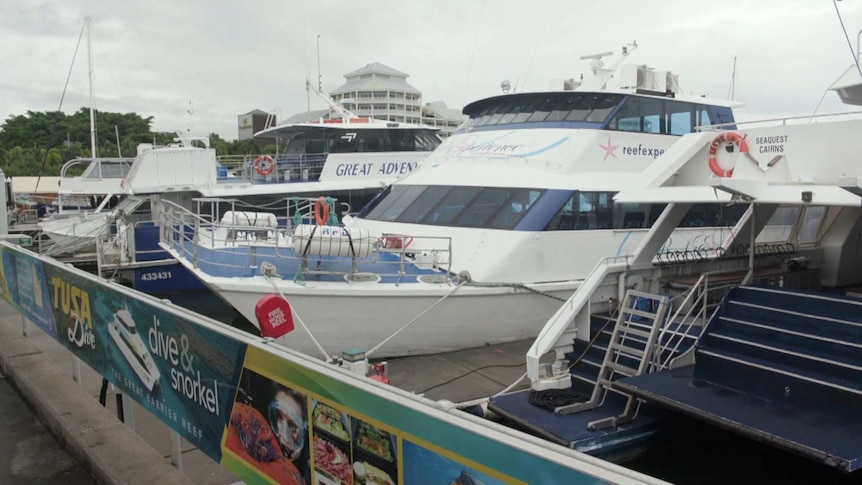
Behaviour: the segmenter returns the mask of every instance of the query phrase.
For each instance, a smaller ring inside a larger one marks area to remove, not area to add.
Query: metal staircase
[[[636,415],[639,401],[633,396],[613,389],[613,382],[616,378],[642,375],[649,370],[660,331],[667,315],[670,304],[668,296],[652,294],[633,290],[628,290],[624,297],[614,329],[591,396],[588,401],[559,407],[555,409],[555,414],[569,414],[596,408],[602,405],[609,391],[622,394],[627,400],[622,414],[590,422],[587,427],[592,430],[614,427],[632,420]]]

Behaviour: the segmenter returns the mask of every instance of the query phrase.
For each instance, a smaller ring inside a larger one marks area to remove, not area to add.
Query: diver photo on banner
[[[220,444],[235,392],[235,384],[245,351],[244,344],[138,299],[52,265],[45,265],[59,341],[120,389],[216,461],[221,457]]]
[[[0,265],[0,293],[4,299],[18,306],[20,311],[31,321],[52,337],[57,338],[57,331],[51,306],[51,296],[41,260],[29,256],[23,253],[4,247],[2,251],[2,265]]]
[[[225,456],[231,456],[247,467],[256,470],[275,483],[293,485],[310,484],[310,465],[308,435],[308,400],[306,395],[245,368],[241,375],[235,401],[223,445]],[[255,477],[239,473],[245,480],[253,482]]]

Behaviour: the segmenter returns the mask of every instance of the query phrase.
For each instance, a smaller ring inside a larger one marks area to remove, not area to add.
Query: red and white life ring
[[[314,214],[315,220],[318,226],[324,226],[328,224],[329,217],[330,211],[329,205],[324,197],[319,197],[316,201],[314,205]]]
[[[744,135],[734,132],[725,132],[717,135],[710,144],[709,149],[709,156],[708,161],[709,167],[714,174],[719,177],[731,177],[733,174],[734,166],[728,169],[723,168],[718,164],[717,155],[718,149],[726,144],[738,146],[740,153],[747,154],[749,149]]]
[[[275,168],[275,164],[273,158],[268,155],[260,155],[255,159],[254,164],[254,168],[257,173],[264,177],[269,175],[273,172]]]

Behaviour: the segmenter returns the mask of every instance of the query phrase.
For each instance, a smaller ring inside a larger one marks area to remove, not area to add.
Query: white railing
[[[161,241],[177,254],[198,268],[225,269],[239,276],[253,269],[259,275],[265,271],[300,280],[317,275],[345,275],[345,281],[364,281],[391,278],[397,283],[409,273],[429,283],[452,283],[456,277],[451,270],[452,241],[449,237],[414,236],[405,234],[374,234],[333,224],[319,224],[320,199],[287,198],[264,207],[253,207],[236,200],[210,199],[197,199],[197,214],[169,201],[160,201]],[[317,234],[327,237],[325,231],[335,231],[350,237],[336,242],[351,250],[326,256],[326,265],[319,264],[321,254],[308,250],[314,235],[296,233],[301,228],[316,227]],[[233,214],[243,213],[239,220],[222,220],[229,210]],[[259,225],[252,221],[271,220],[274,215],[278,225]]]
[[[595,291],[599,288],[609,275],[624,272],[628,269],[628,260],[630,255],[604,257],[599,260],[571,297],[567,300],[547,322],[528,351],[526,357],[527,375],[532,380],[539,379],[540,358],[548,352],[557,348],[561,339],[571,334],[570,328],[578,319],[580,315],[586,315],[588,320],[590,313],[590,301]],[[610,260],[620,260],[624,262],[609,263]]]

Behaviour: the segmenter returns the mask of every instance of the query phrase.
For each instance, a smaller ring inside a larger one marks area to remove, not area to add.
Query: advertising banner
[[[248,483],[315,485],[416,485],[432,483],[451,485],[490,485],[517,483],[606,483],[595,476],[596,465],[569,457],[563,462],[547,458],[560,453],[533,444],[528,452],[520,439],[488,431],[484,427],[388,389],[370,388],[369,383],[326,364],[273,348],[257,338],[191,314],[83,272],[1,243],[0,295],[107,379],[207,455]],[[579,470],[592,469],[592,475]]]
[[[90,275],[75,271],[58,264],[44,264],[40,259],[3,246],[4,278],[8,286],[11,268],[18,295],[12,300],[27,317],[52,335],[75,355],[213,459],[219,461],[221,456],[220,441],[233,403],[240,364],[245,353],[245,344],[182,317],[146,300],[115,289]]]

